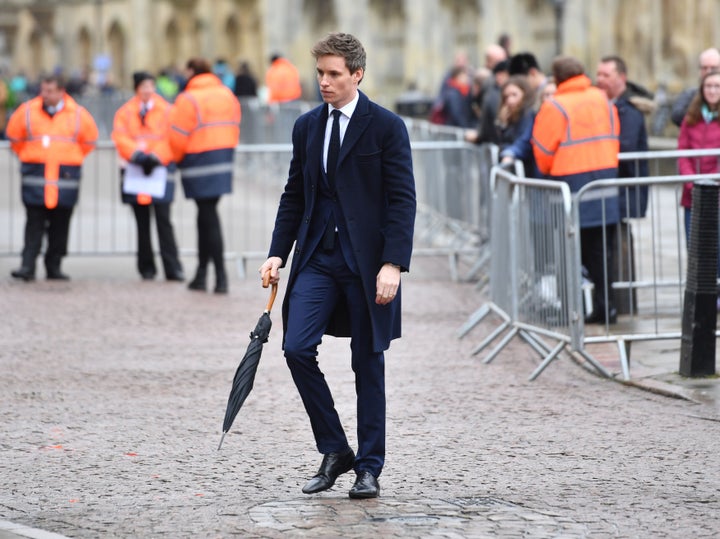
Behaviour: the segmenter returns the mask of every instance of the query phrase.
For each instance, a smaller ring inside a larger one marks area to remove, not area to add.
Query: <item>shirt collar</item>
[[[358,103],[359,99],[359,93],[357,90],[354,97],[349,103],[339,109],[343,115],[347,117],[347,118],[351,118]],[[330,104],[328,104],[328,116],[331,116],[332,111],[336,109]]]

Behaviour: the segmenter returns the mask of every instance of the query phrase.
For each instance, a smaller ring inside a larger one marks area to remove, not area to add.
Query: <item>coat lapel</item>
[[[338,166],[340,167],[343,161],[358,141],[370,123],[372,116],[369,111],[369,99],[360,91],[359,100],[355,110],[350,120],[343,140],[338,159]]]
[[[315,185],[319,179],[321,171],[322,156],[325,131],[328,115],[328,106],[324,104],[317,108],[317,113],[315,121],[308,122],[309,126],[307,144],[307,156],[308,170],[312,176],[311,180]]]

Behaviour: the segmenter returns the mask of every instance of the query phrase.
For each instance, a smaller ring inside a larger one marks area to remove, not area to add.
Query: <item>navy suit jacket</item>
[[[404,271],[409,271],[416,209],[415,187],[409,138],[405,124],[400,117],[372,102],[360,91],[358,103],[347,127],[340,151],[336,176],[337,198],[343,214],[352,252],[357,263],[365,294],[366,305],[347,305],[341,301],[331,319],[326,334],[349,337],[348,309],[369,309],[373,331],[372,340],[374,352],[379,352],[388,348],[391,340],[401,335],[401,295],[399,289],[393,302],[383,306],[375,304],[377,275],[384,262],[399,264]],[[311,237],[310,230],[322,228],[311,226],[312,220],[320,217],[315,210],[322,174],[322,153],[328,114],[328,104],[323,104],[298,118],[292,132],[293,151],[287,183],[280,200],[269,255],[279,257],[286,263],[294,244],[295,248],[283,308],[283,323],[286,328],[288,313],[288,299],[298,273],[310,258],[318,239]]]

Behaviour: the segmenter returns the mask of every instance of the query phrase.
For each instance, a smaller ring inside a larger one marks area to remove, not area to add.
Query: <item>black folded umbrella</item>
[[[226,412],[223,424],[223,432],[218,449],[219,451],[224,439],[239,411],[252,389],[263,346],[267,342],[272,324],[270,314],[277,292],[277,283],[272,285],[269,301],[266,308],[259,320],[255,328],[250,334],[250,343],[236,371],[228,400]],[[264,283],[265,288],[268,285]]]

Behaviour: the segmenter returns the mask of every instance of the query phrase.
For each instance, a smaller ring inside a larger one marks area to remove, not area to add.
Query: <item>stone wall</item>
[[[152,0],[80,0],[76,2],[5,0],[0,8],[1,53],[12,70],[24,69],[30,76],[62,66],[68,72],[90,64],[99,51],[112,57],[111,77],[118,85],[129,86],[131,72],[138,69],[158,70],[169,65],[182,65],[190,55],[226,58],[234,69],[239,60],[246,60],[261,79],[271,53],[282,52],[300,68],[308,99],[315,96],[314,63],[308,51],[314,42],[329,31],[340,30],[356,34],[364,43],[368,53],[368,68],[363,90],[388,106],[412,82],[426,95],[433,95],[457,53],[465,54],[473,66],[482,64],[484,48],[504,32],[511,35],[513,51],[533,50],[546,71],[556,51],[556,11],[552,0]],[[561,28],[563,52],[579,57],[592,75],[599,57],[617,52],[628,61],[630,78],[654,90],[662,82],[673,93],[696,83],[698,51],[720,44],[720,0],[695,0],[686,3],[673,0],[565,0]]]

